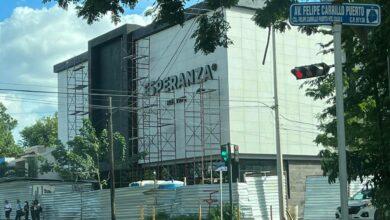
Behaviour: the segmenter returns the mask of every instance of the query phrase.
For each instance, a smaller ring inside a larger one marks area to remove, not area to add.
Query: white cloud
[[[53,71],[53,65],[86,51],[88,40],[100,35],[116,27],[110,20],[110,16],[106,16],[92,25],[88,25],[85,21],[77,17],[74,7],[71,7],[66,11],[55,6],[50,8],[34,9],[26,7],[19,7],[15,8],[11,16],[0,22],[0,88],[9,88],[57,91],[57,76]],[[21,94],[19,93],[10,94],[0,91],[0,101],[8,108],[10,113],[18,113],[12,116],[18,120],[19,124],[17,128],[14,132],[16,139],[19,139],[19,131],[25,126],[33,124],[35,120],[42,116],[42,111],[53,112],[57,109],[55,103],[58,101],[56,95],[41,96]],[[151,22],[151,18],[136,14],[122,16],[122,22],[116,26],[120,26],[124,23],[130,23],[142,25],[146,25]],[[28,84],[33,84],[33,86],[26,86],[11,84],[7,83]],[[38,110],[41,114],[37,114]]]

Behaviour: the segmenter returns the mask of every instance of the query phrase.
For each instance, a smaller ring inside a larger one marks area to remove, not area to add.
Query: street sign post
[[[346,3],[341,4],[325,3],[299,3],[295,4],[292,4],[290,8],[290,13],[289,20],[292,26],[311,25],[331,25],[334,23],[340,23],[343,25],[370,26],[378,26],[381,21],[380,10],[380,6],[376,4],[368,4]]]
[[[381,17],[380,6],[375,4],[369,4],[347,3],[340,4],[334,3],[305,3],[301,4],[292,4],[290,8],[290,14],[289,18],[291,25],[299,26],[316,25],[333,25],[335,74],[336,100],[337,134],[337,138],[339,157],[339,173],[340,191],[341,219],[345,220],[349,219],[347,181],[347,165],[346,158],[345,135],[344,113],[343,94],[342,60],[341,35],[342,29],[342,25],[369,26],[378,26],[381,21]]]
[[[220,212],[221,220],[223,220],[223,195],[222,188],[223,176],[223,172],[227,172],[228,170],[228,169],[224,162],[218,163],[219,162],[215,163],[216,168],[215,171],[219,172],[220,178]]]

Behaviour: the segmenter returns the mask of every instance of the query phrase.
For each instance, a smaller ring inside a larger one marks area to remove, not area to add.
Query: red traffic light
[[[297,70],[295,74],[295,75],[298,79],[302,79],[303,75],[303,73],[299,70]]]
[[[317,63],[319,64],[315,64],[304,66],[296,67],[290,71],[295,76],[297,80],[309,78],[322,76],[327,74],[329,72],[330,66],[324,63]]]

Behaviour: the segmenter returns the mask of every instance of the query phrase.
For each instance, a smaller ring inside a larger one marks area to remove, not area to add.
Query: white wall
[[[218,69],[214,74],[215,79],[220,78],[221,99],[227,100],[227,52],[226,48],[218,48],[214,53],[207,56],[200,53],[195,54],[194,49],[194,40],[190,37],[196,28],[196,23],[192,20],[188,20],[183,27],[175,26],[150,36],[150,79],[155,80],[160,77],[162,79],[168,76],[173,76],[199,67],[203,67],[214,63],[218,65]],[[185,148],[186,132],[188,140],[191,124],[200,124],[199,118],[191,120],[189,116],[184,121],[184,111],[185,105],[189,105],[189,96],[186,104],[182,103],[178,103],[174,105],[176,124],[176,154],[177,158],[190,158],[194,156],[200,156],[199,147],[197,147],[196,152],[189,150],[190,147]],[[183,88],[175,90],[175,97],[177,98],[186,95],[190,92],[196,91],[201,85],[197,84],[185,88],[186,94]],[[158,140],[151,142],[151,161],[155,161],[157,153],[156,146]],[[219,150],[219,146],[210,146],[206,141],[205,145],[206,151],[206,155],[211,153],[212,148],[214,154]],[[212,80],[204,83],[204,88],[217,88],[218,80]],[[221,116],[223,123],[222,127],[228,127],[228,121],[226,107]],[[208,104],[212,106],[219,105],[214,92],[209,98]],[[161,93],[162,106],[168,99],[173,98],[173,94]],[[164,126],[160,132],[174,134],[174,128],[171,126]],[[142,40],[138,41],[139,45],[146,46],[148,42],[147,38]],[[229,133],[226,132],[222,134],[222,140],[227,141]],[[206,116],[205,119],[208,123],[216,118],[211,116]],[[140,75],[137,77],[146,76],[148,72],[140,70]],[[172,115],[167,114],[163,114],[162,118],[172,118]],[[201,136],[200,130],[196,130],[196,136]],[[139,135],[142,136],[142,124],[139,130]],[[142,143],[139,144],[140,151],[143,151]],[[173,158],[168,156],[162,159],[168,160]],[[147,82],[147,80],[138,83],[141,85]],[[142,86],[139,86],[140,92],[143,92]],[[140,97],[138,105],[140,106],[142,98]],[[197,138],[196,145],[201,144]],[[148,53],[140,51],[138,55],[142,55],[142,53]],[[151,129],[155,134],[158,130]],[[165,149],[169,149],[168,145]],[[147,59],[138,62],[143,62]],[[143,113],[139,112],[140,116]]]
[[[69,69],[62,71],[58,73],[58,128],[58,139],[64,144],[65,144],[69,141],[68,138],[68,125],[69,127],[68,118],[68,98],[67,100],[68,95],[71,95],[75,93],[68,92],[68,88],[67,77],[69,73],[73,68],[77,68],[80,66],[84,66],[84,71],[88,71],[88,62],[84,62],[84,63],[79,64],[74,67],[72,67]],[[84,94],[88,94],[88,88],[84,88]],[[88,109],[88,102],[87,101],[84,108]],[[82,117],[87,118],[88,118],[88,114],[87,114]],[[69,134],[72,136],[76,135],[73,133],[74,134]],[[70,87],[74,87],[73,85]],[[71,116],[69,117],[73,117],[75,116]]]
[[[227,19],[231,26],[228,36],[235,43],[228,48],[229,88],[229,104],[230,130],[231,142],[240,146],[240,153],[255,154],[275,154],[275,138],[274,113],[270,106],[274,106],[273,91],[272,52],[272,43],[270,43],[265,65],[261,65],[266,44],[268,31],[257,26],[252,19],[254,11],[240,8],[232,8],[226,12]],[[290,71],[295,66],[324,62],[332,64],[332,56],[317,55],[319,49],[318,42],[327,43],[330,38],[319,34],[314,36],[307,36],[298,32],[295,27],[283,33],[276,33],[276,40],[278,84],[279,96],[282,152],[286,154],[299,155],[316,155],[321,148],[315,145],[313,141],[318,132],[315,125],[318,123],[315,117],[323,108],[324,104],[305,96],[304,89],[298,89],[304,80],[297,81]],[[293,121],[304,122],[299,123]]]
[[[66,70],[59,73],[58,74],[58,125],[58,138],[62,143],[66,143],[68,140],[68,136],[67,123],[68,125],[67,118],[67,94],[66,96],[67,90],[67,72]]]
[[[216,63],[218,68],[214,77],[220,79],[220,104],[216,102],[216,97],[211,97],[211,107],[221,105],[220,113],[221,125],[221,143],[229,142],[240,145],[240,153],[249,154],[275,154],[274,115],[272,108],[273,103],[272,50],[270,45],[265,66],[261,64],[266,43],[268,30],[259,28],[251,19],[255,11],[241,8],[233,8],[226,11],[227,20],[230,22],[231,28],[228,35],[234,43],[227,48],[218,48],[214,53],[207,56],[200,53],[194,54],[194,39],[190,38],[196,26],[192,20],[187,21],[183,27],[175,26],[157,33],[147,38],[138,41],[138,55],[147,55],[150,59],[150,80],[154,80],[176,75],[181,73],[204,65]],[[297,81],[289,71],[296,66],[321,62],[332,63],[331,56],[318,55],[319,49],[318,42],[328,42],[330,38],[321,35],[309,36],[299,33],[294,27],[292,30],[277,34],[277,53],[281,123],[281,140],[283,153],[293,155],[317,155],[321,148],[312,143],[318,132],[316,127],[317,121],[315,117],[323,108],[324,103],[317,101],[305,96],[304,89],[298,89],[303,81]],[[189,97],[187,97],[187,104],[179,103],[174,105],[175,117],[168,113],[162,113],[161,118],[174,118],[176,127],[170,126],[162,126],[160,131],[156,128],[142,129],[142,122],[139,123],[139,136],[162,134],[177,134],[169,141],[165,140],[165,154],[176,139],[176,159],[200,156],[200,140],[195,141],[198,149],[194,152],[186,141],[191,130],[190,123],[200,125],[199,117],[190,122],[189,117],[184,117],[185,107],[188,103]],[[139,150],[143,151],[150,146],[151,161],[156,161],[158,153],[157,146],[160,141],[157,137],[147,143],[140,139]],[[168,99],[188,95],[182,88],[176,90],[174,95],[170,93],[161,93],[159,103],[164,105]],[[218,154],[219,146],[212,146],[205,140],[205,155]],[[216,88],[216,81],[208,81],[204,83],[204,88]],[[147,83],[147,79],[139,81],[139,94],[143,93],[143,85]],[[186,92],[198,90],[199,84],[184,88]],[[148,75],[147,70],[139,70],[138,78]],[[205,114],[204,122],[213,122],[214,118]],[[139,95],[138,108],[142,105],[145,96]],[[151,121],[156,125],[156,114],[152,113]],[[201,138],[201,130],[196,130],[194,135]],[[157,100],[153,97],[149,104],[157,104]],[[149,58],[142,58],[139,62],[147,63]],[[163,161],[174,158],[162,155]],[[151,48],[149,52],[144,48]],[[142,115],[142,110],[137,113]],[[140,122],[143,117],[139,116]]]

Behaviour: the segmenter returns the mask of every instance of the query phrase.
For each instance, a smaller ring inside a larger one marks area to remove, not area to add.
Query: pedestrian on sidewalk
[[[5,216],[6,220],[10,220],[10,215],[12,211],[12,207],[10,203],[9,204],[8,200],[5,200],[4,210],[5,212]]]
[[[31,208],[31,212],[32,220],[40,220],[40,214],[42,211],[41,205],[39,204],[38,200],[34,200],[32,205]]]
[[[28,220],[29,218],[29,209],[30,209],[28,201],[25,201],[23,209],[25,216],[24,215],[25,218],[23,219]]]
[[[23,215],[23,209],[21,203],[19,199],[17,199],[16,204],[16,215],[15,220],[21,220],[21,218]]]

